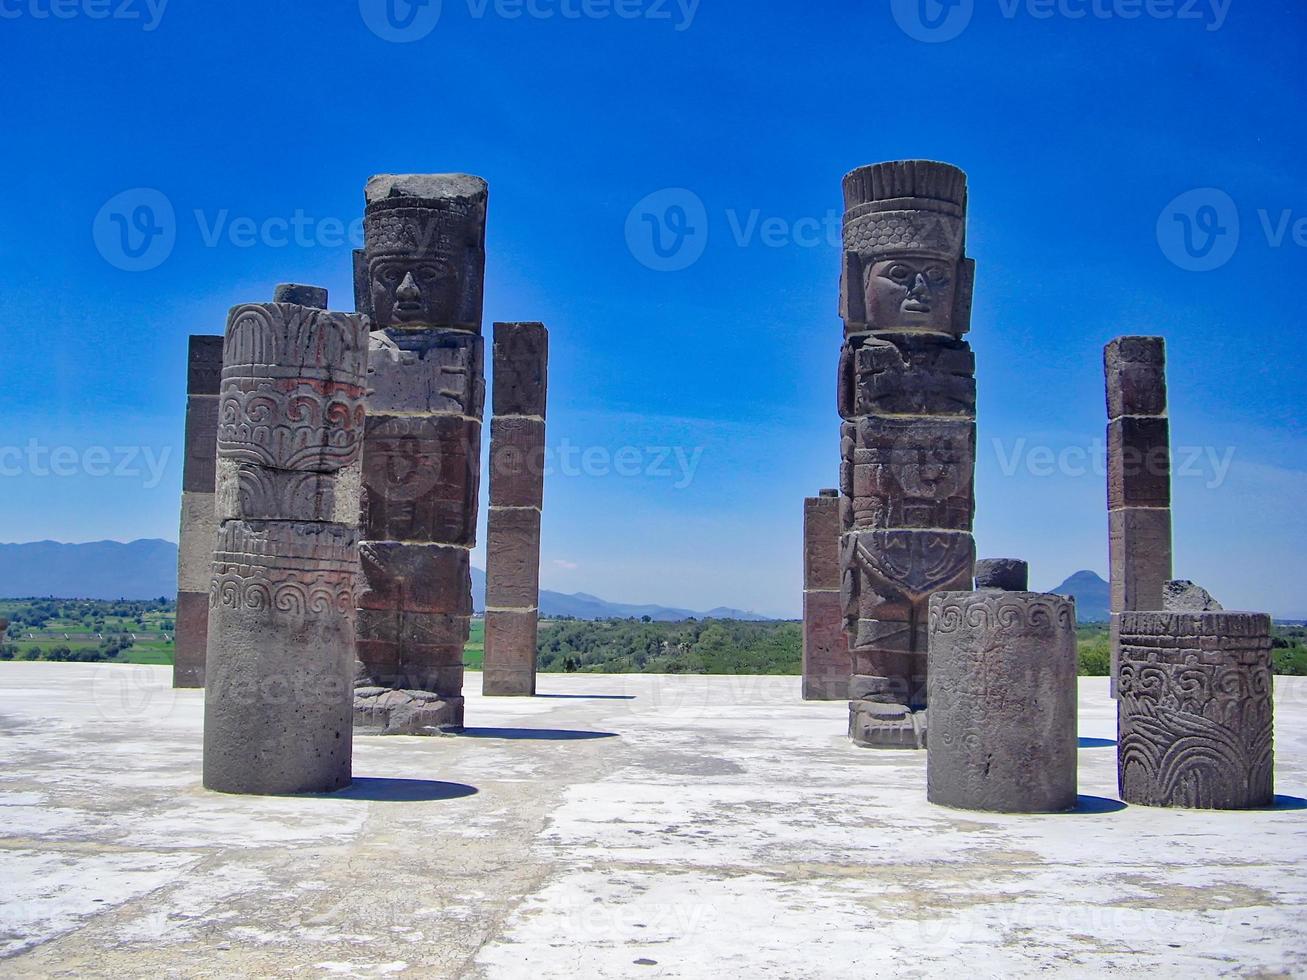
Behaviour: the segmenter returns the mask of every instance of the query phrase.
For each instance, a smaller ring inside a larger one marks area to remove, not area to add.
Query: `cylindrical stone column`
[[[490,491],[487,537],[487,579],[483,692],[487,696],[532,696],[536,693],[540,535],[543,498],[545,423],[547,398],[548,332],[542,323],[496,323],[494,327]]]
[[[1273,686],[1271,618],[1263,614],[1239,612],[1184,613],[1147,611],[1122,613],[1118,747],[1120,790],[1123,801],[1138,805],[1208,809],[1248,809],[1271,806],[1274,800],[1273,763]]]
[[[353,676],[356,656],[355,619],[359,565],[358,524],[368,331],[367,317],[289,303],[243,305],[232,309],[225,338],[219,422],[216,510],[220,520],[210,593],[207,688],[204,741],[204,786],[223,792],[261,794],[331,792],[351,782]],[[297,298],[326,305],[325,291],[307,292],[300,286]]]
[[[210,575],[217,524],[215,512],[216,454],[219,393],[223,353],[223,337],[198,335],[189,337],[185,445],[178,558],[178,591],[174,641],[174,688],[204,688],[208,621]]]
[[[805,700],[822,701],[848,700],[852,667],[840,593],[840,577],[839,540],[841,531],[839,491],[832,488],[804,501],[804,566],[802,668],[802,695]]]
[[[1077,659],[1074,600],[1062,596],[990,590],[936,594],[930,600],[928,688],[929,705],[928,798],[931,803],[971,810],[1022,813],[1063,812],[1077,804]]]

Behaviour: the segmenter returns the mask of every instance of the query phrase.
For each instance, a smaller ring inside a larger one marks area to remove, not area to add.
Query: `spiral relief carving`
[[[1122,620],[1118,743],[1121,791],[1127,803],[1223,810],[1268,806],[1273,800],[1273,685],[1269,617],[1255,613],[1126,613]]]

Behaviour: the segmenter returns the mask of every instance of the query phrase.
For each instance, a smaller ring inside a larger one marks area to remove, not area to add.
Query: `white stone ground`
[[[356,740],[356,788],[334,797],[259,799],[213,795],[200,788],[202,693],[171,691],[164,668],[0,663],[0,976],[158,976],[775,977],[974,977],[1019,974],[1307,975],[1307,684],[1280,679],[1277,727],[1279,810],[1239,814],[1147,810],[1115,804],[1113,711],[1102,680],[1082,683],[1080,780],[1084,812],[1052,817],[987,816],[937,809],[924,801],[924,756],[855,749],[843,737],[846,705],[801,703],[795,678],[545,676],[536,700],[469,700],[467,737]]]

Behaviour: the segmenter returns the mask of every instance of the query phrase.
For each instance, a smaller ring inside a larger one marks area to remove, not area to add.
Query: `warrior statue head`
[[[969,328],[975,263],[965,256],[967,175],[952,165],[928,161],[902,161],[865,166],[850,173],[843,180],[845,202],[841,310],[847,336],[868,334],[935,333],[960,338]]]
[[[456,329],[479,333],[481,328],[488,184],[478,177],[461,174],[432,175],[380,175],[372,177],[366,186],[365,249],[355,253],[356,308],[372,317],[377,329],[395,330]]]

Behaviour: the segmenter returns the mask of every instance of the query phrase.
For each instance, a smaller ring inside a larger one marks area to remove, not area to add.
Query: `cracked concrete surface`
[[[925,754],[859,750],[845,740],[846,705],[801,703],[798,677],[541,676],[541,699],[467,700],[468,735],[436,739],[356,738],[354,788],[335,796],[268,799],[219,796],[200,788],[202,692],[171,690],[167,668],[5,662],[0,679],[0,976],[654,977],[1011,974],[1307,975],[1307,685],[1301,677],[1277,679],[1277,810],[1238,814],[1125,808],[1115,801],[1114,711],[1103,679],[1081,680],[1080,813],[1049,817],[981,815],[935,808],[925,803]]]

